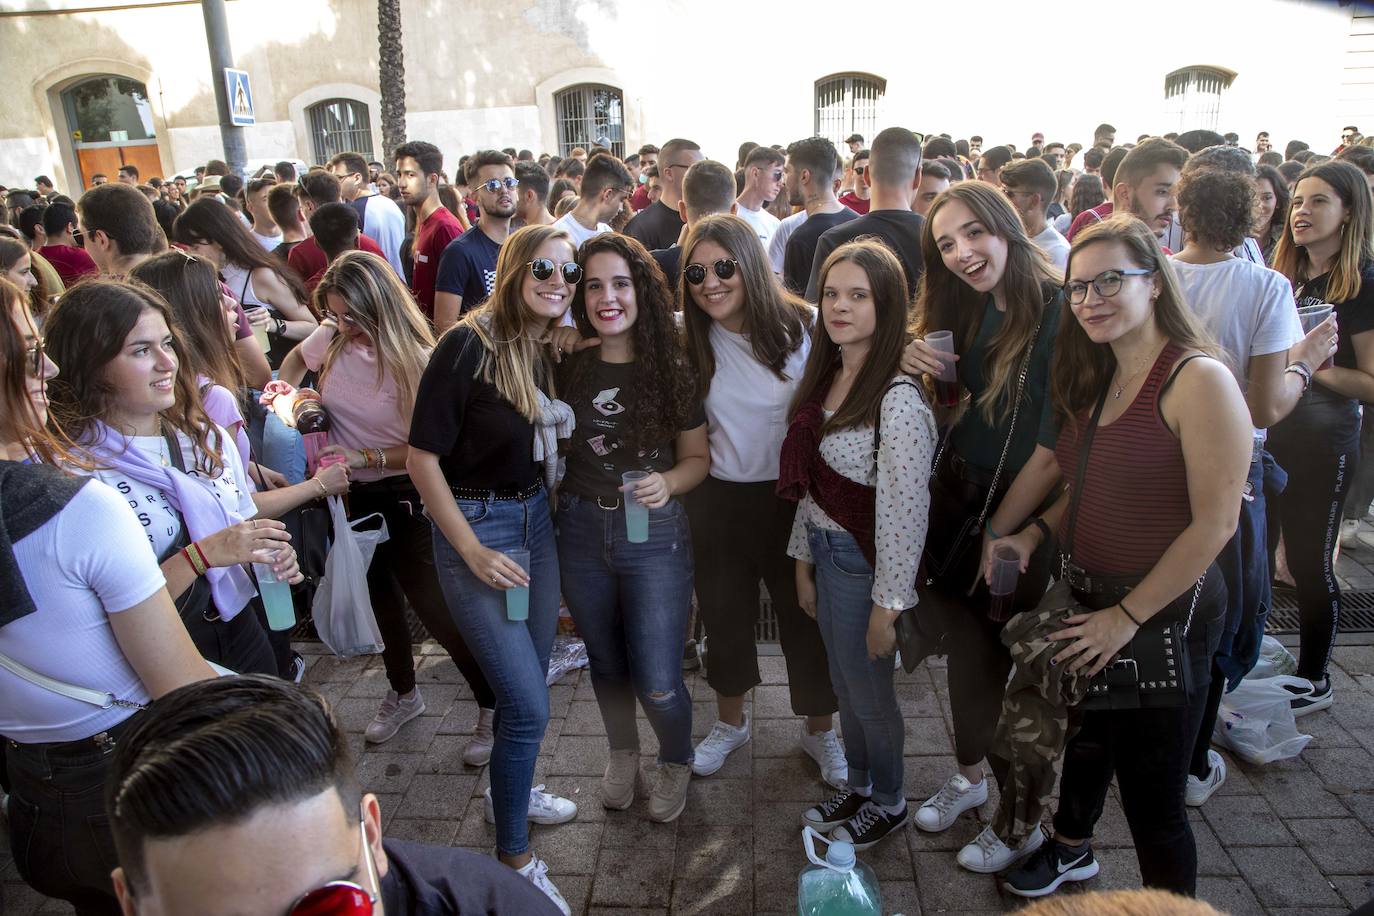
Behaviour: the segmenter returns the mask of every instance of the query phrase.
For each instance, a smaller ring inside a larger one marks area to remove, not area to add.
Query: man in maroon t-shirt
[[[415,209],[417,226],[411,252],[413,262],[411,288],[425,316],[432,321],[434,316],[435,285],[441,256],[447,245],[464,232],[458,219],[442,205],[438,192],[443,164],[442,152],[433,144],[423,141],[410,141],[395,149],[395,172],[403,203]]]
[[[77,247],[75,238],[76,216],[73,206],[62,203],[49,204],[43,214],[43,226],[48,242],[37,251],[50,262],[61,278],[65,286],[69,287],[85,276],[96,276],[99,272],[99,267],[84,249]]]
[[[646,144],[638,150],[639,162],[639,177],[637,186],[630,199],[631,206],[635,212],[642,210],[649,206],[652,201],[648,189],[648,177],[647,173],[650,168],[657,168],[658,157],[660,151],[658,147],[651,144]]]
[[[307,221],[320,206],[341,201],[341,189],[339,181],[332,173],[317,169],[308,173],[300,179],[297,191],[301,217]],[[287,257],[288,265],[301,278],[312,278],[327,266],[328,258],[315,240],[310,236],[290,250]],[[355,249],[373,253],[386,259],[381,249],[372,239],[360,234]]]
[[[1087,226],[1116,212],[1127,212],[1144,221],[1163,241],[1167,241],[1177,206],[1176,186],[1189,153],[1183,147],[1159,137],[1151,137],[1132,148],[1121,161],[1112,176],[1111,201],[1079,215],[1070,228],[1070,240]]]

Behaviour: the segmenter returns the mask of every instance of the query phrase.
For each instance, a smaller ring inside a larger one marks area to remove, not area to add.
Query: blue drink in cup
[[[626,522],[627,540],[631,543],[645,543],[648,539],[648,509],[634,497],[634,486],[651,475],[646,470],[625,471],[622,475],[622,488]]]
[[[505,590],[507,619],[511,621],[523,621],[528,619],[529,595],[529,587],[522,584]],[[528,574],[530,566],[530,553],[527,549],[519,548],[501,550],[502,552],[524,571]]]
[[[296,622],[294,606],[289,583],[278,580],[270,565],[256,562],[252,564],[257,581],[260,595],[265,608],[269,627],[275,631],[284,631],[293,628]]]

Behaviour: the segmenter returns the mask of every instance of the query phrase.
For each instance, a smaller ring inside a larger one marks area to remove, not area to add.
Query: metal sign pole
[[[234,67],[224,0],[201,0],[215,96],[225,159],[232,173],[246,178],[246,146],[243,128],[234,125],[231,112],[231,100],[227,96],[224,74],[225,69]]]

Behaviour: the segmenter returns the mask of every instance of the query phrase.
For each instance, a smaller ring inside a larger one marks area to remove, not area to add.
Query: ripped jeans
[[[555,521],[563,595],[589,653],[591,680],[612,750],[639,749],[634,705],[637,697],[657,738],[659,762],[685,764],[692,762],[691,728],[692,704],[680,671],[694,578],[691,540],[685,511],[677,500],[649,512],[649,539],[636,545],[627,541],[624,511],[615,499],[595,500],[564,493],[559,496]]]

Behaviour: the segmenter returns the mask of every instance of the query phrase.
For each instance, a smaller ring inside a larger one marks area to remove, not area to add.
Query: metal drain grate
[[[1343,589],[1341,595],[1341,613],[1337,633],[1374,633],[1374,590]],[[1276,585],[1273,591],[1273,605],[1265,630],[1273,635],[1288,635],[1299,633],[1300,619],[1295,589]]]

